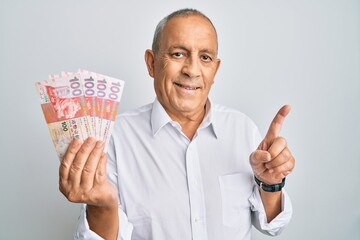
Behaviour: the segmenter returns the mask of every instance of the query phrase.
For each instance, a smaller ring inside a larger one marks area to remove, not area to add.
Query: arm
[[[83,144],[78,140],[72,141],[60,166],[59,173],[60,178],[59,185],[60,190],[70,202],[83,203],[87,204],[87,218],[91,230],[92,230],[105,239],[117,239],[119,222],[118,219],[118,208],[117,191],[115,187],[107,178],[106,173],[106,154],[103,153],[104,147],[104,143],[100,141],[98,142],[89,137]]]
[[[295,164],[295,160],[287,146],[287,141],[283,138],[278,136],[283,122],[290,110],[290,106],[285,106],[280,109],[271,123],[268,131],[264,139],[260,144],[257,150],[250,155],[250,163],[255,176],[264,183],[269,185],[274,184],[279,184],[293,169]],[[259,188],[261,198],[266,213],[267,221],[270,222],[281,212],[281,204],[282,192],[266,192]]]
[[[117,239],[119,222],[118,221],[118,208],[117,203],[115,206],[107,207],[101,207],[90,205],[87,206],[87,218],[89,225],[90,229],[105,239]]]
[[[281,191],[273,193],[264,191],[260,188],[259,188],[261,199],[263,203],[264,207],[266,213],[267,221],[270,222],[281,212],[281,203],[282,193]]]

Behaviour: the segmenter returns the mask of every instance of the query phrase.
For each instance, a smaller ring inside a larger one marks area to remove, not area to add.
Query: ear
[[[215,67],[215,71],[213,81],[214,84],[215,79],[215,75],[216,75],[221,63],[221,60],[217,58],[215,61],[216,66]]]
[[[153,78],[154,78],[154,58],[155,60],[154,52],[152,50],[148,49],[147,49],[145,53],[145,61],[148,71],[149,75]]]
[[[219,59],[216,59],[216,67],[215,76],[221,64],[221,59],[217,58]]]

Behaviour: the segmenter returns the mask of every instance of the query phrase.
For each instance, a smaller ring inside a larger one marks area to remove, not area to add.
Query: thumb
[[[255,150],[250,156],[250,162],[252,165],[256,165],[261,164],[267,162],[271,160],[271,156],[269,152],[268,151],[260,150]]]

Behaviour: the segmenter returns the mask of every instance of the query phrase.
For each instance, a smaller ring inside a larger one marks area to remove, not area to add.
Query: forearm
[[[275,192],[267,192],[262,189],[259,186],[259,190],[262,202],[265,210],[268,223],[272,221],[281,211],[281,205],[282,193],[281,191]]]
[[[98,234],[98,235],[107,240],[115,240],[117,239],[119,224],[118,211],[118,207],[119,206],[115,205],[112,207],[99,207],[88,205],[87,208],[87,218],[89,225],[90,229]]]

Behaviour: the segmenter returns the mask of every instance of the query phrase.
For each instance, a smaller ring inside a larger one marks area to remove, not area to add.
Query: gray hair
[[[155,30],[154,37],[153,36],[152,51],[153,51],[155,56],[158,54],[160,46],[160,38],[162,34],[164,28],[168,21],[175,17],[184,16],[190,16],[195,15],[200,16],[206,19],[212,26],[215,32],[216,38],[216,42],[217,40],[217,33],[215,28],[213,24],[209,18],[206,15],[199,11],[195,9],[188,8],[184,8],[176,11],[163,18],[158,24]]]

